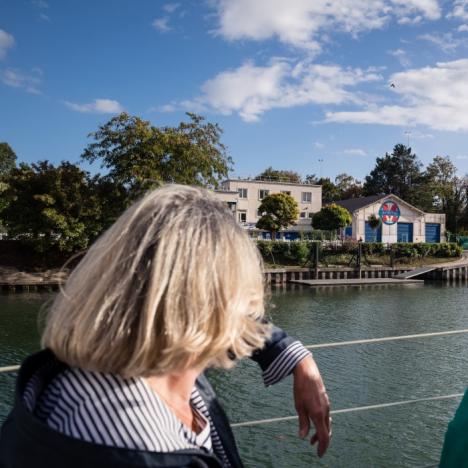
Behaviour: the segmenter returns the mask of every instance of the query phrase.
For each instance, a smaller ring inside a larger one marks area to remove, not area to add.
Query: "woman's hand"
[[[294,393],[295,407],[299,417],[299,436],[304,439],[309,433],[311,419],[315,427],[315,432],[311,438],[311,444],[313,445],[318,442],[317,454],[320,458],[324,455],[329,445],[331,436],[331,423],[329,399],[321,376],[316,364],[312,356],[308,356],[299,362],[293,370],[294,380]]]

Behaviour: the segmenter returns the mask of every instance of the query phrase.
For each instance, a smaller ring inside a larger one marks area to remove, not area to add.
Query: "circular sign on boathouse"
[[[392,225],[398,222],[400,215],[400,209],[397,203],[392,200],[385,200],[382,204],[379,210],[379,215],[383,223],[387,225]]]

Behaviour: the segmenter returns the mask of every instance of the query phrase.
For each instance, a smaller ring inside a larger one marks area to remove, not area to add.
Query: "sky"
[[[450,156],[462,176],[468,172],[468,0],[181,0],[177,1],[137,0],[0,0],[0,141],[8,141],[21,161],[31,162],[46,159],[57,164],[63,160],[79,162],[82,151],[90,141],[88,134],[123,110],[159,126],[178,125],[188,111],[200,114],[224,128],[223,139],[235,163],[234,176],[254,176],[269,166],[332,178],[343,171],[361,180],[374,167],[376,157],[391,151],[395,143],[408,143],[425,165],[436,155]],[[101,168],[82,163],[83,168],[95,172]]]

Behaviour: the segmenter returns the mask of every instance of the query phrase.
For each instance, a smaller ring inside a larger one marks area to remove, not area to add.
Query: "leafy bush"
[[[362,251],[365,256],[372,257],[372,262],[380,262],[387,259],[391,255],[400,263],[410,263],[414,260],[430,257],[449,258],[459,257],[463,251],[461,247],[455,243],[432,244],[426,243],[403,243],[388,245],[381,243],[362,243]],[[278,241],[274,242],[268,241],[257,241],[257,245],[262,256],[266,262],[275,264],[304,266],[308,264],[313,254],[313,245],[318,241],[300,241],[288,242]],[[351,260],[352,256],[356,254],[359,243],[354,241],[336,242],[319,242],[321,248],[320,261],[324,263],[346,264]]]

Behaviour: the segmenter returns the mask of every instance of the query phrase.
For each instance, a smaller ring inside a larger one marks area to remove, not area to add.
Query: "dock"
[[[412,279],[383,278],[382,278],[351,278],[347,279],[321,279],[299,280],[290,280],[289,283],[300,284],[313,287],[320,286],[350,286],[384,284],[424,284],[424,280]]]

